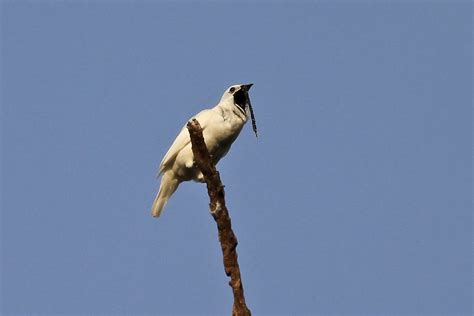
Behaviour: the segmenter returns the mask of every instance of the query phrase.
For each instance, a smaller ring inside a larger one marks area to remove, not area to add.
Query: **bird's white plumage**
[[[174,161],[178,153],[185,147],[190,144],[190,140],[189,133],[187,130],[186,125],[184,125],[180,132],[163,158],[160,164],[159,171],[160,176],[168,166],[169,167]],[[204,131],[206,124],[205,116],[206,117],[205,113],[209,111],[209,109],[205,109],[193,117],[196,118],[202,125]]]
[[[207,109],[202,111],[192,118],[197,118],[202,128],[204,140],[211,156],[215,164],[223,157],[225,156],[247,121],[247,110],[250,105],[250,101],[248,95],[248,90],[252,85],[235,85],[226,90],[218,105],[211,109]],[[204,178],[199,170],[195,165],[194,160],[189,133],[185,124],[162,160],[159,169],[159,173],[162,177],[160,188],[152,207],[152,215],[158,217],[161,213],[165,204],[181,182],[191,180],[202,182]]]

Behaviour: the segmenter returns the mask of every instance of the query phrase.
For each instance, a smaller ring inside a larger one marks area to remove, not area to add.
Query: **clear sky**
[[[127,1],[3,1],[1,17],[2,243],[2,314],[173,315],[229,315],[233,298],[223,268],[215,224],[209,213],[205,185],[184,183],[169,202],[161,218],[155,220],[148,213],[159,183],[154,177],[162,157],[186,120],[201,109],[215,105],[229,84],[254,82],[251,95],[260,135],[257,140],[248,124],[219,167],[226,190],[227,202],[239,242],[238,251],[248,305],[255,315],[466,315],[472,313],[472,167],[471,163],[472,49],[472,6],[470,2],[363,2],[247,3]]]

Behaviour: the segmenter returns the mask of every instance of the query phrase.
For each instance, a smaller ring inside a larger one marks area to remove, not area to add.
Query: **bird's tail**
[[[169,170],[163,174],[161,182],[159,191],[156,196],[151,211],[152,217],[159,217],[164,207],[171,196],[176,190],[179,184],[179,182],[174,175],[173,171]]]

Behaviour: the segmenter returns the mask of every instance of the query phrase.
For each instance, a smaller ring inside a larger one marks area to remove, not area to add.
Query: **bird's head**
[[[224,93],[221,99],[221,102],[229,102],[233,104],[244,116],[248,118],[250,116],[252,120],[252,124],[253,130],[257,137],[257,130],[255,117],[253,111],[248,93],[253,84],[251,83],[249,84],[245,84],[233,85],[228,88]]]

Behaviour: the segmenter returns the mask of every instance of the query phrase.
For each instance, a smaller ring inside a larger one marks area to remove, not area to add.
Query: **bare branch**
[[[250,316],[251,312],[246,306],[243,287],[241,279],[240,271],[236,249],[238,242],[231,226],[231,220],[226,206],[224,194],[224,187],[221,182],[219,173],[212,162],[202,134],[201,126],[197,120],[194,119],[186,124],[190,135],[195,162],[197,166],[203,174],[207,185],[208,192],[210,199],[210,210],[213,217],[217,224],[219,239],[223,255],[223,261],[226,275],[232,279],[229,282],[233,292],[234,300],[232,316]]]

